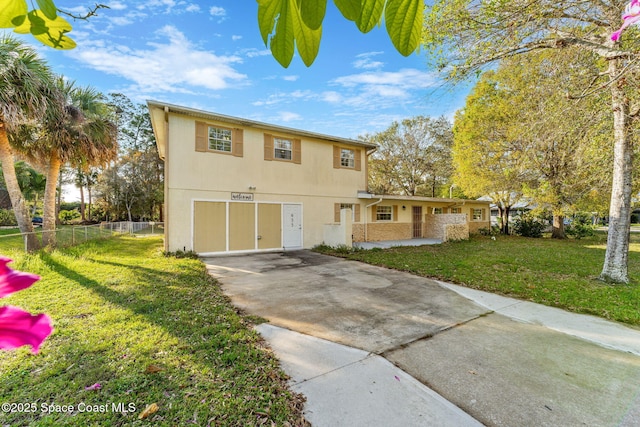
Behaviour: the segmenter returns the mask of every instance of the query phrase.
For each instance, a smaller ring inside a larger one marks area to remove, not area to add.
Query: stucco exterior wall
[[[254,202],[302,203],[303,247],[309,248],[323,242],[323,225],[332,222],[335,203],[345,203],[358,204],[357,193],[366,189],[366,156],[362,147],[348,147],[358,149],[361,157],[361,170],[349,169],[337,169],[333,167],[333,146],[332,142],[310,139],[301,139],[301,163],[264,159],[264,131],[254,128],[243,128],[243,157],[217,152],[196,152],[195,147],[196,118],[171,113],[169,117],[168,136],[169,142],[166,155],[166,177],[165,191],[166,199],[167,246],[170,251],[193,248],[193,201],[229,201],[232,193],[251,194]],[[278,134],[270,133],[285,138],[298,138],[295,134]],[[229,128],[228,124],[206,121],[211,125]]]

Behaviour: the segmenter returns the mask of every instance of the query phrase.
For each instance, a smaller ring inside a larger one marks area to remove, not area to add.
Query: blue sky
[[[56,51],[43,47],[38,49],[55,71],[82,85],[90,85],[105,93],[122,92],[135,102],[153,99],[224,114],[343,137],[355,137],[384,130],[395,120],[421,115],[453,117],[454,112],[463,106],[468,88],[444,86],[441,76],[428,69],[427,58],[420,53],[405,57],[396,52],[382,26],[362,35],[352,23],[344,19],[330,0],[328,6],[319,55],[311,67],[307,68],[296,54],[289,68],[282,68],[264,47],[257,23],[257,3],[253,0],[228,0],[200,1],[162,0],[132,1],[118,0],[102,2],[110,7],[88,21],[76,21],[71,35],[78,43],[78,47],[70,51]],[[94,2],[56,0],[58,7],[81,13]]]

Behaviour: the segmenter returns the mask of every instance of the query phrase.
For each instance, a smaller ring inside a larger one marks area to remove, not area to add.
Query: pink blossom
[[[0,310],[0,349],[10,350],[29,344],[33,353],[38,353],[40,347],[43,342],[53,331],[51,319],[45,314],[34,315],[12,306],[2,306]],[[0,256],[0,298],[4,297],[13,293],[27,288],[41,278],[36,275],[13,270],[6,265],[13,260]]]
[[[640,24],[640,0],[633,0],[625,7],[625,12],[622,17],[623,23],[619,30],[615,31],[611,36],[611,40],[615,41],[619,40],[621,33],[628,27],[632,25],[636,25]]]
[[[20,290],[27,288],[40,279],[40,277],[34,274],[17,271],[13,270],[6,265],[13,261],[8,258],[0,256],[0,298],[4,297]]]
[[[52,332],[51,319],[45,314],[33,315],[17,307],[9,306],[0,307],[0,348],[10,350],[26,345],[30,345],[34,354],[38,353],[40,346],[43,342]]]
[[[85,387],[85,391],[93,391],[101,389],[102,387],[100,383],[96,383],[90,386]]]

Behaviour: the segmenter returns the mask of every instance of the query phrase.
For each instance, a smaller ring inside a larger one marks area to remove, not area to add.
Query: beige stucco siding
[[[335,203],[358,203],[357,192],[366,189],[366,169],[334,169],[333,164],[333,144],[326,141],[302,138],[300,144],[300,164],[277,160],[265,160],[264,149],[264,131],[254,128],[244,128],[242,132],[243,148],[241,157],[217,152],[197,152],[195,145],[196,121],[191,117],[172,114],[169,118],[169,150],[171,158],[167,162],[167,175],[171,178],[166,185],[168,229],[168,250],[183,249],[194,249],[194,242],[200,242],[198,226],[194,223],[197,201],[232,203],[231,193],[250,194],[253,199],[251,206],[265,202],[274,203],[278,207],[265,210],[257,216],[258,227],[245,225],[257,217],[246,208],[230,204],[229,221],[229,251],[239,251],[282,247],[282,240],[272,226],[269,233],[261,232],[267,227],[263,221],[273,222],[283,203],[302,204],[303,247],[308,248],[321,243],[323,239],[323,225],[333,221]],[[294,139],[297,135],[271,132],[277,137]],[[366,162],[364,150],[360,148],[361,162]],[[208,120],[209,125],[223,125]],[[263,234],[263,239],[256,238]]]
[[[353,197],[359,190],[366,190],[366,176],[364,170],[334,169],[332,163],[333,145],[324,141],[303,139],[301,143],[301,163],[297,164],[293,162],[274,160],[264,160],[264,131],[252,128],[243,129],[243,157],[216,152],[195,152],[195,120],[191,117],[171,115],[169,125],[169,139],[171,146],[171,158],[169,164],[171,180],[170,187],[192,190],[203,190],[214,188],[218,190],[231,192],[246,191],[251,187],[264,194],[317,195],[333,196],[346,195]],[[294,139],[295,135],[280,134],[275,136]],[[364,150],[360,150],[360,154],[364,163]],[[215,121],[208,124],[216,125]],[[214,185],[211,180],[216,180]]]
[[[325,225],[335,222],[343,205],[353,208],[353,239],[357,241],[368,240],[407,239],[419,234],[428,234],[427,215],[458,213],[467,218],[470,233],[489,226],[489,204],[479,202],[422,197],[380,196],[367,194],[367,150],[376,149],[372,144],[175,106],[149,102],[153,125],[160,156],[165,159],[165,248],[170,251],[186,249],[204,253],[231,251],[236,252],[302,247],[307,248],[323,243]],[[414,224],[414,206],[422,208],[421,224]],[[383,216],[376,218],[376,204],[388,207]],[[291,160],[280,159],[290,152]],[[212,146],[227,151],[212,151]]]

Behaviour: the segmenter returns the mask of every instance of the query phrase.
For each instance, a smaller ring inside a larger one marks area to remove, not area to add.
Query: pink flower
[[[85,391],[93,391],[101,389],[101,385],[100,383],[96,383],[90,386],[85,387]]]
[[[622,17],[623,23],[619,30],[615,31],[611,36],[611,40],[615,41],[619,40],[621,34],[625,29],[631,25],[636,25],[640,24],[640,0],[633,0],[625,7],[625,12]]]
[[[0,349],[11,350],[26,345],[30,345],[34,354],[38,353],[40,346],[43,342],[52,332],[51,319],[45,314],[33,315],[17,307],[9,306],[0,307]]]
[[[40,279],[40,277],[34,274],[15,271],[7,266],[7,264],[13,261],[8,258],[0,256],[0,298],[4,297],[13,293],[29,287],[34,283]]]
[[[43,342],[53,331],[51,319],[45,314],[34,315],[12,306],[2,306],[0,310],[0,349],[11,350],[29,344],[33,353],[38,353],[40,347]],[[0,298],[29,287],[41,278],[36,275],[13,270],[6,265],[13,260],[0,256]]]

